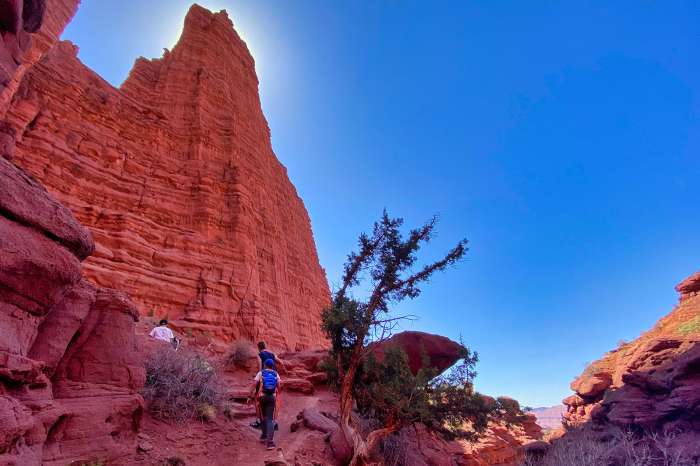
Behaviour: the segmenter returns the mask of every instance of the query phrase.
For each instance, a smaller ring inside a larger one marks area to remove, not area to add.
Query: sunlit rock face
[[[94,252],[95,246],[89,231],[77,222],[69,209],[59,203],[37,182],[11,162],[16,133],[10,125],[0,126],[0,245],[0,465],[59,466],[98,457],[106,461],[122,456],[133,449],[143,409],[143,400],[139,393],[145,378],[134,334],[138,313],[134,304],[123,293],[91,284],[83,278],[81,261]],[[0,44],[0,65],[2,76],[0,114],[4,113],[22,75],[49,48],[76,8],[77,1],[7,1],[0,1],[2,40]]]
[[[76,11],[79,2],[75,0],[0,0],[0,118],[2,116],[15,91],[23,75],[55,42],[65,26]]]
[[[653,328],[630,343],[624,343],[591,365],[570,386],[576,393],[564,400],[567,410],[563,417],[568,425],[591,424],[597,428],[612,427],[651,430],[670,430],[684,433],[677,438],[678,442],[691,442],[700,454],[700,377],[700,273],[696,273],[679,284],[676,288],[680,295],[679,303],[672,312],[657,322]]]
[[[60,42],[26,74],[5,117],[5,125],[16,132],[15,162],[37,178],[91,230],[97,252],[84,263],[85,274],[95,283],[128,292],[144,314],[170,318],[180,330],[221,339],[264,339],[279,349],[299,350],[326,344],[319,326],[321,310],[330,299],[325,273],[319,264],[307,211],[271,147],[270,132],[261,109],[253,59],[224,11],[215,14],[195,5],[188,12],[180,42],[159,60],[138,59],[126,82],[117,90],[76,59],[77,48],[69,42]]]

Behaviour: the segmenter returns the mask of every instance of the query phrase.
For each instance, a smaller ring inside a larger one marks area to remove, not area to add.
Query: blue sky
[[[342,263],[361,231],[369,229],[384,207],[413,226],[438,213],[441,219],[438,236],[425,257],[436,257],[463,236],[470,240],[469,258],[457,268],[435,278],[419,299],[403,304],[398,311],[419,314],[420,320],[405,327],[460,337],[480,354],[477,389],[493,395],[508,394],[531,406],[554,405],[570,393],[568,385],[587,363],[653,325],[678,300],[672,286],[700,267],[700,59],[700,5],[696,2],[657,2],[383,1],[330,2],[318,0],[214,0],[199,3],[215,10],[225,8],[256,57],[263,107],[272,129],[273,146],[309,210],[320,258],[332,285],[339,280]],[[175,43],[189,2],[177,0],[123,1],[86,0],[63,36],[80,45],[80,58],[117,87],[124,79],[137,56],[156,57]]]

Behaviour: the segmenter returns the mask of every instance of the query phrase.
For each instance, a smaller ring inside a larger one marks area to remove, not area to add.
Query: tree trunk
[[[353,455],[349,466],[360,466],[365,464],[368,456],[367,444],[364,440],[361,435],[351,424],[351,417],[353,401],[352,391],[354,379],[361,360],[362,347],[355,349],[352,354],[348,369],[344,375],[340,393],[340,427],[347,443],[352,449]]]
[[[384,438],[398,430],[398,425],[392,423],[392,425],[379,429],[373,431],[368,435],[366,443],[367,443],[367,453],[372,452],[376,448],[378,443]]]

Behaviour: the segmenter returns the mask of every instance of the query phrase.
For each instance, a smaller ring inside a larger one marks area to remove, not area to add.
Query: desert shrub
[[[197,417],[202,418],[202,406],[208,405],[214,410],[220,403],[220,391],[217,372],[207,360],[191,352],[177,352],[168,347],[164,347],[150,355],[146,361],[146,382],[143,393],[144,398],[149,401],[149,410],[156,417],[177,422],[182,422]]]
[[[671,432],[639,434],[631,431],[619,431],[611,435],[602,437],[586,429],[570,431],[562,438],[555,441],[543,458],[525,458],[522,466],[569,466],[573,465],[582,466],[695,466],[699,463],[686,454],[682,444],[674,441],[676,433]]]
[[[187,464],[186,463],[182,458],[175,456],[163,460],[163,466],[184,466]]]
[[[381,444],[381,450],[385,466],[409,466],[409,457],[408,453],[412,446],[408,440],[404,430],[384,438]]]
[[[208,403],[202,403],[197,406],[197,414],[199,419],[206,422],[213,422],[216,417],[216,408],[212,405]]]
[[[234,408],[231,404],[227,403],[222,407],[222,412],[225,418],[229,420],[233,420],[235,416],[235,410]]]
[[[247,340],[238,340],[233,343],[226,360],[226,363],[228,367],[243,369],[247,368],[250,360],[256,357],[256,353],[252,342]]]
[[[697,316],[687,322],[680,324],[677,328],[677,332],[683,335],[687,335],[696,333],[700,332],[700,316]]]

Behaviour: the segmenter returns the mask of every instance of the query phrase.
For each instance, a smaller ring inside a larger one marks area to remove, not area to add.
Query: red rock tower
[[[324,271],[319,264],[307,211],[271,147],[269,128],[261,109],[253,58],[224,11],[215,14],[196,5],[189,10],[179,43],[158,60],[138,59],[126,82],[117,90],[76,59],[76,46],[62,41],[25,75],[4,119],[18,135],[13,160],[38,179],[90,229],[96,243],[96,253],[85,262],[85,274],[97,284],[127,291],[145,315],[168,316],[183,328],[226,340],[264,338],[278,348],[301,349],[325,344],[319,325],[321,309],[330,299]]]

